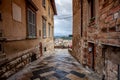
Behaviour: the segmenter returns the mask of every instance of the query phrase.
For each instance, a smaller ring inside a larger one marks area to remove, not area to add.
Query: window
[[[88,4],[89,2],[89,11],[90,19],[95,18],[95,0],[89,0]]]
[[[48,5],[48,14],[50,18],[50,7]]]
[[[41,30],[39,30],[39,36],[41,36]]]
[[[27,12],[28,16],[27,20],[28,24],[28,38],[36,38],[36,16],[35,12],[34,12],[30,9],[28,7],[28,12],[27,10],[28,14]]]
[[[45,0],[42,0],[42,5],[45,9]]]
[[[48,24],[48,34],[49,38],[51,35],[51,31],[50,24]]]
[[[43,16],[42,20],[42,24],[43,34],[43,38],[44,38],[48,37],[46,35],[46,20]]]
[[[55,36],[54,35],[54,28],[52,26],[51,37]]]

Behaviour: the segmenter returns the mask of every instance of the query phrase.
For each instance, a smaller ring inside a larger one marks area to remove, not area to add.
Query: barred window
[[[30,9],[28,9],[28,20],[27,18],[28,26],[28,38],[36,38],[36,16],[35,12],[34,12]]]

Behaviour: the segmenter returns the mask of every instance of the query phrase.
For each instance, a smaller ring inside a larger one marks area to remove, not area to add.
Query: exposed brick
[[[105,13],[100,16],[100,20],[104,20],[107,16],[107,12]]]
[[[116,20],[111,20],[113,21],[109,21],[109,27],[117,26],[116,25]]]
[[[116,7],[111,9],[109,13],[110,14],[112,14],[120,10],[120,5]]]
[[[113,15],[109,15],[105,20],[105,23],[107,23],[111,21],[112,19],[113,21]]]
[[[100,9],[100,14],[102,14],[109,11],[113,6],[113,3],[112,3],[107,6],[105,8],[103,5],[101,11]]]
[[[92,61],[97,65],[94,65],[95,69],[95,71],[101,75],[105,75],[105,78],[107,78],[103,80],[117,80],[118,72],[117,67],[116,67],[118,63],[116,64],[114,63],[120,61],[120,59],[118,57],[114,58],[110,55],[113,54],[115,56],[119,56],[115,54],[120,52],[120,51],[119,51],[113,52],[116,50],[111,51],[109,51],[113,49],[109,48],[110,47],[116,46],[114,47],[120,46],[120,27],[120,3],[118,3],[120,0],[99,0],[99,7],[96,7],[96,13],[99,13],[94,17],[96,17],[96,21],[95,25],[98,27],[96,28],[95,29],[94,25],[92,25],[88,24],[88,21],[89,15],[83,14],[86,16],[83,16],[83,21],[84,25],[83,26],[89,26],[87,27],[83,27],[84,32],[87,32],[87,36],[83,35],[84,36],[78,39],[78,36],[74,35],[73,36],[74,40],[76,37],[76,41],[73,41],[73,47],[75,47],[73,51],[73,54],[78,58],[80,62],[83,62],[81,58],[82,57],[86,54],[87,65],[90,66],[91,66],[91,57],[93,57],[89,52],[83,51],[85,42],[83,42],[85,38],[87,39],[88,43],[92,43],[93,44],[95,49],[94,48],[94,53],[96,53],[96,55],[94,55],[95,61]],[[81,23],[80,21],[81,15],[78,16],[74,15],[73,14],[74,18],[73,23],[74,32],[73,33],[77,31],[76,35],[77,34],[79,34],[81,30],[79,29],[81,26],[81,25],[75,22],[79,21]],[[88,0],[84,0],[83,4],[82,2],[84,8],[83,13],[88,13],[88,7],[86,1]],[[81,42],[80,46],[79,48],[76,44],[79,42]],[[103,4],[104,1],[108,1],[109,2],[104,5]],[[109,56],[111,56],[111,59],[110,57],[108,63],[107,61]],[[77,57],[80,53],[81,54],[80,57]],[[80,14],[79,11],[75,14]],[[78,1],[80,0],[76,0],[74,1]],[[108,55],[107,57],[105,56]],[[74,9],[76,9],[75,7]],[[104,49],[105,47],[105,51]],[[120,48],[118,49],[120,50]],[[107,75],[106,73],[107,71]],[[74,2],[73,3],[74,5]],[[119,4],[119,7],[118,5]],[[112,62],[113,61],[115,62]]]

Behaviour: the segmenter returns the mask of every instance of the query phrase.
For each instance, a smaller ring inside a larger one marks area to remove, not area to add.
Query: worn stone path
[[[100,80],[98,79],[88,79],[88,74],[90,74],[89,71],[85,70],[74,58],[70,55],[67,49],[58,49],[54,51],[56,52],[51,55],[46,57],[45,57],[42,59],[33,63],[32,65],[32,63],[29,65],[24,69],[20,72],[14,75],[10,78],[7,80]]]

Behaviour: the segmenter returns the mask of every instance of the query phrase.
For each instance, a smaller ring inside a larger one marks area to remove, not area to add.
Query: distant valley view
[[[58,36],[54,36],[55,43],[54,41],[55,48],[71,48],[72,46],[72,35],[64,36],[65,35],[60,35]]]

